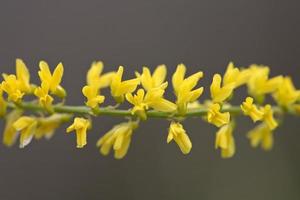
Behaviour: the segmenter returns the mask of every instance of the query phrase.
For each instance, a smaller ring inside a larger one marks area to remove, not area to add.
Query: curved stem
[[[101,108],[94,113],[89,107],[85,106],[78,106],[58,105],[54,105],[53,110],[58,113],[81,114],[101,116],[124,117],[131,117],[132,115],[130,110],[126,110],[110,108]],[[207,108],[199,108],[197,109],[189,110],[184,116],[172,113],[155,111],[153,110],[147,112],[147,118],[165,118],[188,117],[192,117],[203,116],[207,114],[208,110]],[[36,112],[48,112],[44,108],[36,103],[31,103],[28,102],[17,105],[9,102],[8,107],[13,109],[18,108],[29,111]],[[236,115],[242,114],[242,110],[241,110],[240,106],[231,106],[223,109],[222,108],[222,112],[229,112]],[[275,106],[273,108],[276,113],[280,113],[283,111],[279,107]]]

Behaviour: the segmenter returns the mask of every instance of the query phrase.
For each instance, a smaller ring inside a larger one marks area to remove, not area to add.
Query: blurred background
[[[85,83],[85,74],[93,60],[104,60],[106,71],[114,70],[121,64],[127,68],[126,77],[132,77],[135,70],[141,70],[143,64],[153,68],[162,63],[167,65],[170,72],[174,71],[177,64],[183,61],[188,67],[188,74],[202,69],[206,76],[199,83],[207,88],[201,100],[209,96],[208,89],[213,73],[223,73],[229,61],[233,61],[239,66],[246,66],[253,63],[270,65],[273,75],[281,74],[293,76],[296,86],[300,86],[300,37],[300,3],[296,1],[261,1],[257,0],[223,1],[204,0],[200,1],[184,1],[180,0],[166,1],[104,1],[94,0],[88,1],[30,0],[24,1],[0,0],[0,72],[14,73],[15,58],[23,58],[30,69],[35,83],[39,83],[37,78],[38,62],[43,59],[49,62],[53,69],[61,60],[65,68],[63,85],[68,91],[67,104],[79,105],[85,101],[81,94],[81,88]],[[88,134],[88,145],[83,149],[75,149],[75,134],[67,135],[64,127],[58,130],[55,136],[49,141],[33,141],[26,149],[19,149],[17,144],[12,148],[0,147],[0,199],[7,200],[59,199],[72,200],[88,199],[125,200],[144,199],[148,200],[159,199],[216,199],[231,200],[235,199],[252,200],[300,199],[300,164],[299,125],[294,117],[286,118],[285,123],[275,132],[275,146],[273,151],[269,152],[251,148],[245,134],[253,125],[248,118],[240,118],[235,135],[237,142],[237,152],[234,158],[227,160],[221,159],[218,151],[214,149],[214,139],[216,128],[203,122],[199,119],[188,119],[184,124],[193,143],[192,152],[187,156],[182,155],[176,144],[166,144],[168,121],[154,119],[142,124],[134,134],[133,141],[127,156],[122,160],[114,160],[112,156],[102,157],[95,146],[97,139],[122,119],[102,117],[94,120],[94,129]],[[235,102],[240,102],[246,95],[242,92],[237,94]],[[4,128],[1,120],[0,129]]]

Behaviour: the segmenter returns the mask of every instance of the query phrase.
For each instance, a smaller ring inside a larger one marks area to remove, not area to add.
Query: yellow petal
[[[24,62],[20,59],[16,59],[16,72],[17,78],[20,82],[21,90],[27,93],[29,93],[31,92],[30,81],[30,74]]]
[[[184,77],[186,72],[186,68],[184,64],[179,64],[177,67],[177,68],[175,72],[172,77],[172,82],[175,93],[176,94],[177,94],[180,86],[184,80]]]
[[[160,85],[164,82],[165,79],[167,74],[167,70],[166,65],[160,65],[154,70],[153,75],[153,77],[152,75],[155,84],[154,84],[156,87]]]
[[[103,66],[103,62],[99,61],[101,62],[93,62],[89,70],[88,69],[87,78],[87,84],[90,85],[98,84],[100,77],[101,72],[102,74]]]
[[[53,75],[52,82],[50,87],[53,92],[55,91],[60,84],[60,82],[61,82],[64,71],[63,64],[61,63],[59,63],[55,69],[53,73]]]

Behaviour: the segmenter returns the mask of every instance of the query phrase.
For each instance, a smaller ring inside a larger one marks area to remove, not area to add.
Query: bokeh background
[[[85,74],[91,62],[95,60],[103,60],[106,66],[106,71],[115,69],[121,64],[127,68],[126,77],[133,76],[133,72],[146,65],[152,68],[164,62],[171,73],[179,62],[184,62],[188,67],[189,73],[204,70],[205,78],[199,82],[208,88],[213,73],[219,72],[223,73],[228,62],[233,60],[237,65],[246,66],[252,63],[271,65],[272,75],[280,74],[291,75],[296,85],[300,87],[300,61],[300,30],[299,1],[263,1],[259,0],[221,1],[208,0],[196,1],[173,0],[169,1],[154,0],[150,1],[107,1],[93,0],[89,1],[31,0],[23,1],[9,0],[0,0],[0,71],[13,73],[15,58],[23,58],[32,72],[33,80],[37,83],[38,60],[44,59],[54,67],[61,60],[65,67],[63,86],[68,90],[68,104],[81,105],[84,100],[81,94],[81,88],[85,82]],[[248,118],[242,118],[239,122],[235,134],[237,142],[237,154],[233,159],[221,160],[219,152],[214,149],[214,135],[216,128],[203,122],[199,119],[189,119],[184,123],[193,143],[192,152],[187,156],[182,155],[175,143],[166,145],[168,122],[161,120],[150,120],[137,130],[127,157],[122,160],[114,160],[112,156],[104,157],[99,154],[95,144],[97,139],[121,119],[101,117],[94,121],[94,129],[88,136],[88,147],[79,150],[75,148],[75,135],[67,135],[62,127],[50,141],[43,140],[32,142],[26,149],[19,149],[17,145],[10,149],[0,146],[0,199],[6,200],[63,199],[67,200],[94,199],[126,199],[130,200],[139,199],[184,199],[263,200],[300,199],[299,119],[288,117],[283,125],[275,132],[275,149],[268,153],[250,147],[245,135],[253,125]],[[246,95],[242,92],[237,94],[235,102],[240,102]],[[208,89],[201,99],[208,97]],[[3,121],[0,126],[3,130]]]

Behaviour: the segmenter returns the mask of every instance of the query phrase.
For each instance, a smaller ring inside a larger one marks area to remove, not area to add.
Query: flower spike
[[[38,140],[43,138],[50,139],[62,124],[73,120],[72,124],[66,129],[67,133],[74,132],[76,136],[76,148],[84,148],[87,144],[87,133],[91,128],[92,119],[102,116],[117,117],[123,118],[127,121],[116,125],[98,140],[97,145],[101,154],[106,156],[113,149],[115,159],[123,159],[127,153],[132,140],[134,131],[138,126],[141,120],[146,121],[151,118],[162,119],[171,122],[168,130],[167,143],[174,141],[183,154],[189,154],[192,148],[192,143],[189,136],[183,126],[183,121],[193,117],[201,119],[218,127],[215,139],[215,148],[220,149],[221,157],[225,159],[233,157],[236,151],[236,145],[233,130],[235,126],[235,120],[238,116],[245,115],[250,117],[254,123],[261,122],[255,128],[248,132],[247,136],[252,147],[260,146],[265,150],[270,150],[274,143],[274,131],[279,125],[285,115],[291,115],[300,116],[300,92],[293,83],[291,77],[279,75],[274,77],[269,77],[270,67],[255,64],[248,67],[236,67],[231,61],[227,67],[224,74],[214,73],[209,87],[211,99],[207,99],[202,102],[198,100],[204,91],[204,87],[198,87],[198,82],[203,76],[203,72],[199,71],[187,77],[187,67],[183,64],[179,64],[171,77],[173,89],[172,93],[168,90],[167,69],[166,65],[159,65],[153,71],[144,65],[141,73],[135,72],[135,77],[124,81],[124,67],[120,66],[117,71],[104,72],[103,62],[97,61],[92,63],[86,75],[86,81],[81,90],[85,98],[83,105],[66,105],[66,91],[61,85],[64,72],[62,63],[58,64],[52,73],[46,61],[40,61],[38,75],[40,79],[40,85],[36,85],[30,82],[30,73],[23,60],[16,58],[16,74],[2,74],[3,79],[0,83],[0,115],[6,122],[2,140],[5,146],[12,146],[19,137],[19,147],[24,148],[34,139]],[[237,95],[233,96],[233,92],[243,85],[247,86],[248,97],[237,105],[231,103],[231,99],[241,96]],[[116,101],[116,105],[102,105],[108,103],[103,100],[112,98]],[[271,95],[275,101],[273,105],[264,102],[269,100]],[[173,99],[169,96],[173,93]]]

